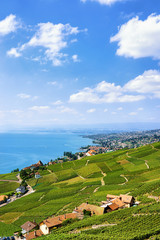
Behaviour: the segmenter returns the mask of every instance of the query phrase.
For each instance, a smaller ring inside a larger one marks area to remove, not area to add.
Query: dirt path
[[[97,229],[103,227],[114,226],[118,224],[102,224],[100,225],[92,225],[92,229]]]
[[[79,178],[86,179],[80,175],[77,176],[81,177]]]
[[[14,182],[19,183],[19,181],[17,180],[6,180],[0,179],[0,181],[5,182]]]
[[[86,164],[84,165],[86,166],[89,164],[87,163],[91,160],[87,160]]]
[[[149,170],[149,168],[150,168],[147,162],[147,160],[145,160],[145,164]]]
[[[94,189],[93,193],[97,192],[100,187],[96,187],[98,188]]]
[[[159,197],[150,195],[150,196],[147,197],[153,199],[154,199],[159,202],[160,200],[160,198]]]
[[[20,174],[18,174],[15,176],[19,179],[17,180],[12,180],[0,179],[0,181],[7,182],[12,182],[21,183],[22,181],[21,177],[20,179]]]
[[[119,175],[122,177],[127,181],[121,184],[118,185],[123,185],[127,183],[128,181],[128,179],[123,175]]]
[[[84,191],[87,187],[86,185],[85,187],[80,190],[80,191]]]
[[[47,169],[48,172],[53,173],[50,169]]]
[[[18,182],[21,183],[22,181],[21,176],[20,178],[20,174],[17,174],[16,177],[18,178]]]
[[[128,155],[128,151],[126,154],[128,158],[130,158],[132,157]]]
[[[152,145],[151,144],[152,149],[154,149],[156,148]]]
[[[105,185],[104,178],[106,175],[106,173],[105,173],[101,171],[101,172],[103,176],[101,179],[101,185],[104,186]]]

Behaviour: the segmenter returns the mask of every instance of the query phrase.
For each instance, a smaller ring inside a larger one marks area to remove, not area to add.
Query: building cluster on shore
[[[158,130],[142,131],[125,132],[106,134],[99,134],[84,136],[92,139],[94,144],[98,144],[100,146],[105,148],[106,152],[113,150],[113,151],[118,150],[125,148],[135,148],[156,142],[160,141],[160,129],[156,129]]]

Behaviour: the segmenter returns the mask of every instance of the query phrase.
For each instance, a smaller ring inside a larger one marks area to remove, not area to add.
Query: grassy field
[[[152,236],[159,237],[160,231],[160,214],[160,203],[155,200],[152,196],[157,197],[160,195],[160,143],[149,145],[136,149],[126,150],[122,150],[94,156],[61,164],[61,163],[47,167],[49,171],[45,170],[40,179],[31,179],[27,182],[37,191],[31,194],[5,206],[0,209],[0,235],[4,236],[9,235],[18,230],[22,224],[29,220],[31,221],[35,220],[38,223],[44,219],[53,215],[63,214],[68,212],[72,212],[74,208],[82,203],[87,201],[92,204],[99,204],[101,200],[106,200],[107,193],[114,194],[124,194],[128,193],[134,196],[137,200],[141,202],[139,206],[117,211],[101,216],[96,216],[73,223],[54,231],[53,235],[43,237],[39,239],[100,239],[118,239],[135,239],[150,239]],[[3,193],[5,188],[7,190],[16,188],[15,183],[0,182],[0,192]],[[105,227],[99,229],[93,230],[92,225],[110,223],[116,224],[115,226]],[[11,179],[16,179],[16,174],[0,175],[0,179],[10,180]],[[68,234],[75,229],[81,230],[81,234]]]

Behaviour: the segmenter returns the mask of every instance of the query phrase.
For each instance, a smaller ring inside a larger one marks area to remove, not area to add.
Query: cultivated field
[[[96,216],[78,221],[53,231],[53,235],[42,237],[39,239],[100,239],[118,239],[122,239],[126,240],[131,239],[159,239],[160,227],[160,203],[156,200],[160,193],[160,143],[155,144],[149,145],[136,149],[118,151],[84,158],[84,159],[49,166],[48,169],[39,180],[31,179],[27,182],[37,191],[31,194],[5,206],[0,208],[0,235],[4,236],[12,234],[15,231],[19,230],[21,225],[28,220],[32,221],[34,220],[38,223],[44,219],[53,215],[57,215],[71,212],[77,206],[86,201],[99,205],[102,200],[106,200],[107,193],[114,194],[126,194],[133,195],[137,200],[141,202],[139,206],[126,209],[120,210],[100,216]],[[11,191],[16,187],[10,183],[0,182],[0,193]],[[117,225],[95,229],[91,229],[94,224],[115,224]],[[15,179],[15,176],[11,174],[0,175],[0,179],[5,180]],[[69,233],[73,231],[73,235]]]

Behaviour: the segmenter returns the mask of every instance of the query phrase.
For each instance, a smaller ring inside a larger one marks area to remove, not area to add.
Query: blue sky
[[[160,6],[159,0],[59,0],[6,0],[1,3],[0,14],[0,124],[0,130],[34,127],[52,127],[68,125],[75,125],[115,123],[150,122],[154,123],[159,122],[160,112]]]

